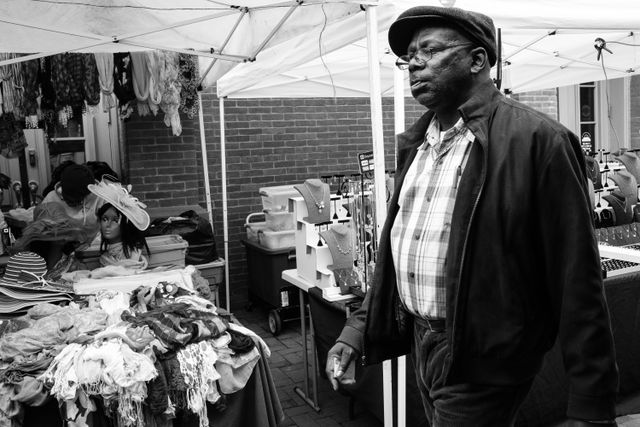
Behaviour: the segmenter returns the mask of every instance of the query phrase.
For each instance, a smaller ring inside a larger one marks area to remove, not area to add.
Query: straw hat
[[[144,231],[150,226],[150,218],[147,212],[145,211],[146,205],[130,194],[131,187],[130,185],[126,188],[120,183],[110,179],[104,175],[103,178],[98,184],[92,184],[88,185],[89,191],[108,202],[125,215],[139,230]]]
[[[46,261],[39,255],[33,252],[25,251],[12,255],[9,259],[7,263],[2,281],[14,284],[37,280],[43,276],[47,271]]]

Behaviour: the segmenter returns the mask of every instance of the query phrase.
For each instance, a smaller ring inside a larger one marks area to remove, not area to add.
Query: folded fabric
[[[47,389],[45,389],[43,383],[34,377],[26,376],[21,383],[17,384],[15,389],[16,393],[12,398],[12,400],[31,406],[41,406],[49,400],[50,396]]]

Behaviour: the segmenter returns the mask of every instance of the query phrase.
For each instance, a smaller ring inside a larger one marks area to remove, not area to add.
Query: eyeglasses
[[[419,66],[424,66],[428,61],[432,59],[434,53],[444,51],[453,48],[472,45],[472,43],[463,43],[459,44],[456,44],[440,48],[421,48],[414,52],[413,53],[401,56],[396,60],[395,64],[399,69],[403,70],[407,70],[409,66],[411,60],[415,60]]]

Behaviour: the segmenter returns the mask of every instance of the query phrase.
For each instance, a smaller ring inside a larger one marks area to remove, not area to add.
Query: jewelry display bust
[[[333,264],[327,266],[330,270],[344,268],[353,268],[354,262],[354,243],[355,237],[351,228],[342,224],[337,224],[327,230],[320,233],[329,248],[332,258]]]
[[[308,216],[302,219],[313,224],[317,224],[330,221],[330,189],[329,185],[324,183],[318,179],[306,179],[303,184],[294,185],[294,187],[303,197],[307,208]]]

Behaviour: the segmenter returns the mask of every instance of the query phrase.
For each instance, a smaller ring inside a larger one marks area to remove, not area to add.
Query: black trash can
[[[249,297],[250,305],[256,302],[264,304],[270,308],[268,316],[268,324],[270,332],[275,335],[279,334],[285,320],[299,319],[299,307],[298,288],[281,279],[282,271],[296,268],[295,246],[276,249],[270,249],[248,240],[242,238],[241,242],[245,246],[248,271]]]

